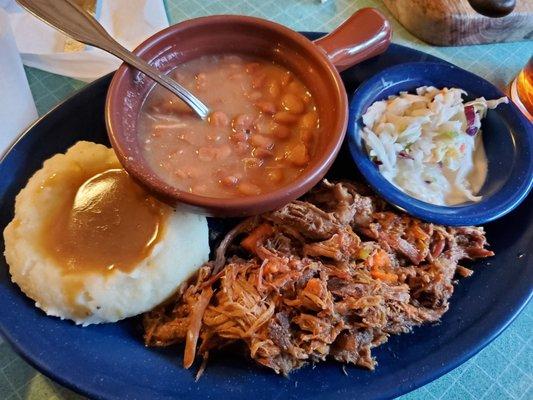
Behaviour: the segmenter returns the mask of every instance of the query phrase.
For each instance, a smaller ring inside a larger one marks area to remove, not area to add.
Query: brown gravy
[[[149,254],[162,235],[165,213],[159,202],[149,195],[131,179],[123,169],[109,169],[95,175],[66,180],[70,186],[69,195],[65,197],[43,226],[41,236],[43,250],[67,273],[91,272],[106,273],[117,269],[126,272],[130,271]]]

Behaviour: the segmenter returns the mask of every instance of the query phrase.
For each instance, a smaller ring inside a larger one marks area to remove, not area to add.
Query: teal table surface
[[[395,42],[430,53],[471,71],[492,82],[504,90],[533,53],[533,41],[500,44],[454,47],[432,47],[415,38],[390,16],[381,1],[369,0],[330,0],[322,5],[319,0],[233,0],[229,1],[203,0],[166,0],[165,5],[171,23],[199,16],[215,14],[246,14],[273,20],[300,31],[330,31],[359,8],[370,6],[379,8],[392,20]],[[439,379],[400,398],[406,400],[456,399],[460,400],[477,399],[497,400],[508,399],[518,400],[522,399],[533,400],[533,304],[529,304],[514,322],[491,344],[467,362]],[[0,399],[82,399],[82,397],[46,378],[24,361],[5,342],[0,344]],[[25,68],[38,111],[42,115],[62,100],[83,87],[85,83],[30,68]],[[497,268],[513,267],[509,265]]]

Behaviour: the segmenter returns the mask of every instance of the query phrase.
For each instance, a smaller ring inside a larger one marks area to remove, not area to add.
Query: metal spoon
[[[60,31],[78,41],[101,49],[116,56],[128,64],[142,72],[175,94],[197,113],[202,119],[206,119],[210,112],[207,106],[189,91],[170,77],[164,74],[122,46],[110,36],[104,28],[89,14],[71,0],[16,0],[20,5],[35,16]]]

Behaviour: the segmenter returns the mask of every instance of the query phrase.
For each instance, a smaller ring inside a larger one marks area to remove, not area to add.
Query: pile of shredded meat
[[[253,360],[283,375],[310,362],[318,362],[330,357],[341,362],[355,364],[372,370],[376,364],[370,349],[387,342],[389,335],[409,332],[414,326],[437,321],[447,311],[452,293],[454,276],[470,276],[472,271],[457,264],[461,259],[476,259],[490,256],[483,228],[473,227],[450,228],[424,222],[401,213],[392,211],[377,197],[362,194],[365,190],[347,182],[332,183],[325,181],[302,201],[294,201],[278,210],[246,220],[228,234],[217,249],[216,260],[203,265],[195,278],[181,289],[171,301],[144,315],[145,341],[148,346],[163,346],[185,341],[184,366],[188,368],[193,364],[197,351],[206,360],[209,352],[235,342],[243,343],[246,351]]]

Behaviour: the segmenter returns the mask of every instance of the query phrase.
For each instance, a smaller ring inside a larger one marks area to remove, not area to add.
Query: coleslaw
[[[391,96],[386,100],[374,102],[362,116],[363,126],[361,134],[370,157],[378,167],[381,174],[389,181],[409,195],[426,202],[438,205],[454,205],[470,201],[476,202],[481,200],[481,196],[477,195],[486,178],[488,165],[481,135],[481,121],[485,116],[488,109],[493,109],[502,103],[508,103],[508,98],[504,97],[494,100],[487,100],[482,97],[465,103],[461,97],[467,94],[464,90],[457,88],[446,88],[440,89],[430,86],[424,86],[417,89],[415,94],[402,92],[397,96]]]

